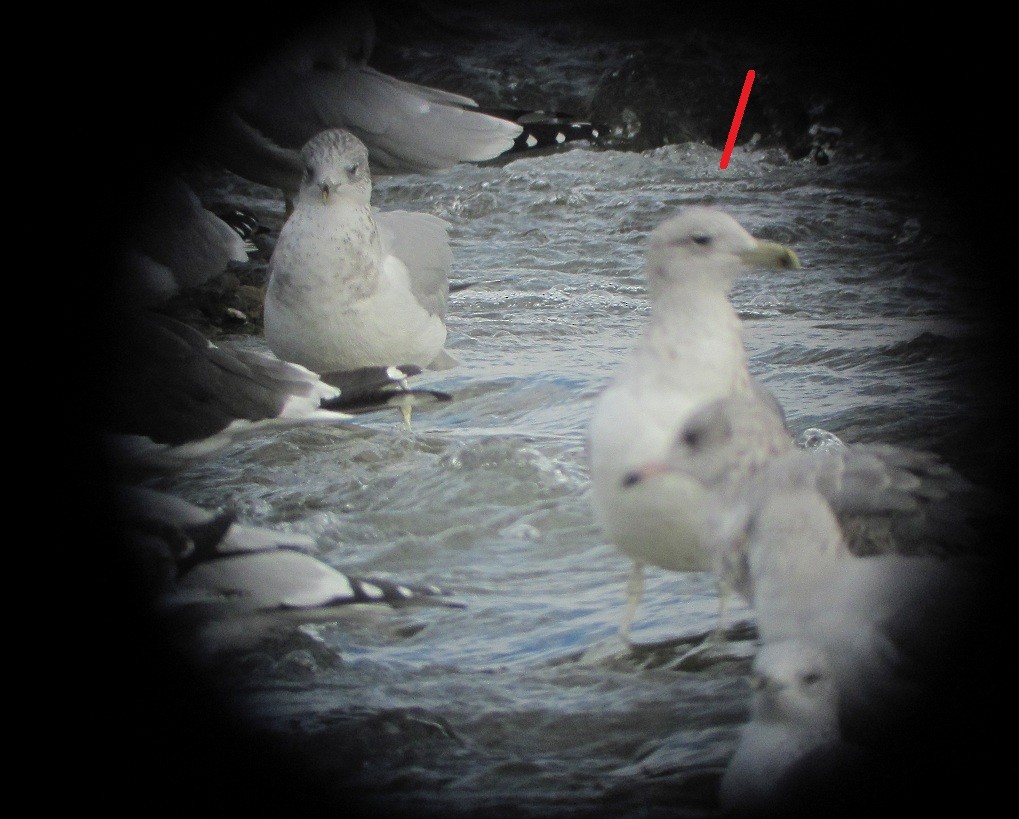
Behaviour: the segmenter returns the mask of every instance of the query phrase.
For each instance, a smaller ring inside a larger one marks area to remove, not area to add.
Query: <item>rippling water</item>
[[[736,284],[732,299],[743,317],[751,368],[778,395],[794,431],[820,426],[851,441],[881,441],[935,449],[979,481],[996,458],[997,446],[986,427],[987,396],[972,386],[986,375],[979,351],[985,329],[977,302],[985,283],[967,275],[969,248],[951,206],[909,164],[838,153],[825,167],[770,149],[739,148],[723,173],[716,148],[690,142],[633,154],[588,146],[455,169],[436,176],[399,175],[376,181],[374,205],[433,212],[448,220],[455,257],[453,280],[479,282],[451,298],[448,348],[462,366],[417,380],[455,395],[451,403],[417,412],[408,431],[397,414],[364,416],[348,427],[292,429],[250,439],[158,485],[200,504],[235,508],[243,520],[314,536],[324,560],[343,570],[443,585],[467,605],[465,609],[425,608],[304,624],[281,639],[210,656],[207,674],[235,705],[251,743],[283,748],[285,760],[331,794],[364,798],[370,807],[419,814],[712,815],[716,785],[747,713],[752,641],[736,639],[729,660],[702,669],[678,670],[668,662],[716,622],[717,600],[710,575],[651,570],[632,638],[665,648],[588,660],[584,651],[613,637],[622,614],[629,562],[604,540],[590,509],[584,432],[595,400],[647,317],[642,253],[650,230],[686,204],[709,204],[729,212],[756,236],[792,245],[804,269],[751,275]],[[282,220],[282,204],[268,191],[233,180],[218,181],[217,196],[253,208],[266,223]],[[734,620],[753,616],[737,605]],[[264,349],[260,337],[241,342]]]
[[[904,185],[903,169],[845,158],[826,167],[790,161],[777,151],[738,151],[726,174],[718,173],[718,151],[688,143],[636,154],[581,148],[481,167],[467,165],[437,177],[393,176],[376,184],[376,205],[433,211],[450,221],[455,256],[454,279],[480,281],[451,299],[449,347],[462,366],[421,381],[454,394],[453,403],[417,412],[408,431],[397,414],[367,416],[347,428],[297,428],[246,441],[161,485],[200,504],[233,507],[247,520],[314,536],[326,561],[342,569],[443,585],[468,605],[465,611],[433,608],[383,614],[374,619],[307,624],[283,642],[218,659],[213,674],[232,690],[248,723],[294,748],[296,758],[339,790],[346,787],[371,797],[373,806],[435,811],[518,808],[525,815],[565,806],[579,811],[714,810],[714,787],[747,712],[749,649],[705,670],[679,671],[645,654],[585,662],[583,651],[612,638],[622,613],[627,562],[605,540],[592,518],[584,438],[593,403],[648,315],[641,259],[649,230],[687,203],[711,204],[730,212],[755,235],[791,244],[803,261],[803,270],[751,275],[737,284],[732,298],[744,318],[751,367],[780,397],[795,431],[819,425],[846,438],[949,448],[978,399],[957,385],[981,323],[956,269],[964,254],[941,206]],[[718,605],[710,575],[652,570],[633,638],[644,643],[693,636],[712,628]],[[225,192],[267,211],[278,205],[243,185]]]

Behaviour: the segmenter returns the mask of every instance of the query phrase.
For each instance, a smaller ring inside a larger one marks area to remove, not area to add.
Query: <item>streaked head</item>
[[[370,203],[371,181],[367,148],[357,137],[343,129],[329,129],[319,133],[307,142],[301,152],[304,168],[300,197],[301,201],[320,201],[326,204],[338,198],[347,198],[366,205]]]

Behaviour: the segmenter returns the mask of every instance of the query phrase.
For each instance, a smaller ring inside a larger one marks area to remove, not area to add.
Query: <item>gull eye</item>
[[[711,242],[711,237],[706,235],[692,235],[692,241],[696,244],[702,246],[708,246]]]
[[[359,168],[358,164],[353,164],[347,166],[345,170],[349,178],[353,178],[357,176]]]
[[[694,428],[689,428],[682,431],[681,436],[681,440],[683,444],[690,448],[694,448],[698,446],[702,439],[702,435],[701,430]]]
[[[305,167],[305,178],[309,180],[313,179],[314,175],[314,169],[309,165]]]
[[[801,679],[804,685],[809,686],[816,684],[822,679],[821,674],[817,672],[809,672],[803,675]]]

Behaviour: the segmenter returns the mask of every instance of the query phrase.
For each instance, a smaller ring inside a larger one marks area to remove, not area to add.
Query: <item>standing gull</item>
[[[444,369],[457,363],[442,349],[446,339],[445,317],[452,257],[444,221],[429,214],[396,211],[383,213],[370,207],[371,181],[366,147],[353,134],[339,128],[318,133],[302,150],[305,173],[295,210],[283,227],[270,262],[264,314],[265,337],[271,349],[282,358],[321,373],[401,361],[432,369]]]
[[[668,480],[627,487],[623,479],[642,464],[664,458],[678,428],[695,409],[723,395],[753,393],[758,389],[748,371],[739,319],[727,296],[735,279],[754,266],[793,268],[801,266],[794,252],[785,246],[755,239],[729,215],[709,208],[690,207],[652,232],[646,268],[651,312],[650,321],[637,344],[597,402],[589,428],[589,452],[595,513],[610,540],[634,561],[628,588],[628,603],[620,631],[626,637],[643,589],[643,567],[648,563],[677,572],[710,568],[699,537],[701,489],[695,482],[678,475]]]

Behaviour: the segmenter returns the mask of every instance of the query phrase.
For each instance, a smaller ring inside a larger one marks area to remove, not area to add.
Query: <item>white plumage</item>
[[[727,296],[734,279],[752,266],[799,267],[795,253],[780,245],[756,240],[731,217],[714,209],[690,208],[659,226],[651,236],[646,266],[651,310],[650,320],[638,342],[598,400],[588,431],[594,510],[609,539],[635,562],[629,590],[629,604],[622,630],[625,636],[641,594],[644,563],[676,571],[710,569],[710,562],[698,538],[702,490],[696,482],[679,475],[664,480],[626,487],[623,482],[631,471],[651,461],[664,459],[678,427],[699,407],[724,395],[750,393],[756,388],[748,372],[739,319]]]
[[[452,257],[444,221],[429,214],[404,212],[381,213],[370,206],[371,182],[365,146],[346,130],[333,129],[315,136],[302,150],[306,171],[295,210],[282,229],[270,263],[264,315],[265,339],[278,356],[320,372],[405,362],[438,370],[456,363],[443,349],[446,337],[445,317]]]

